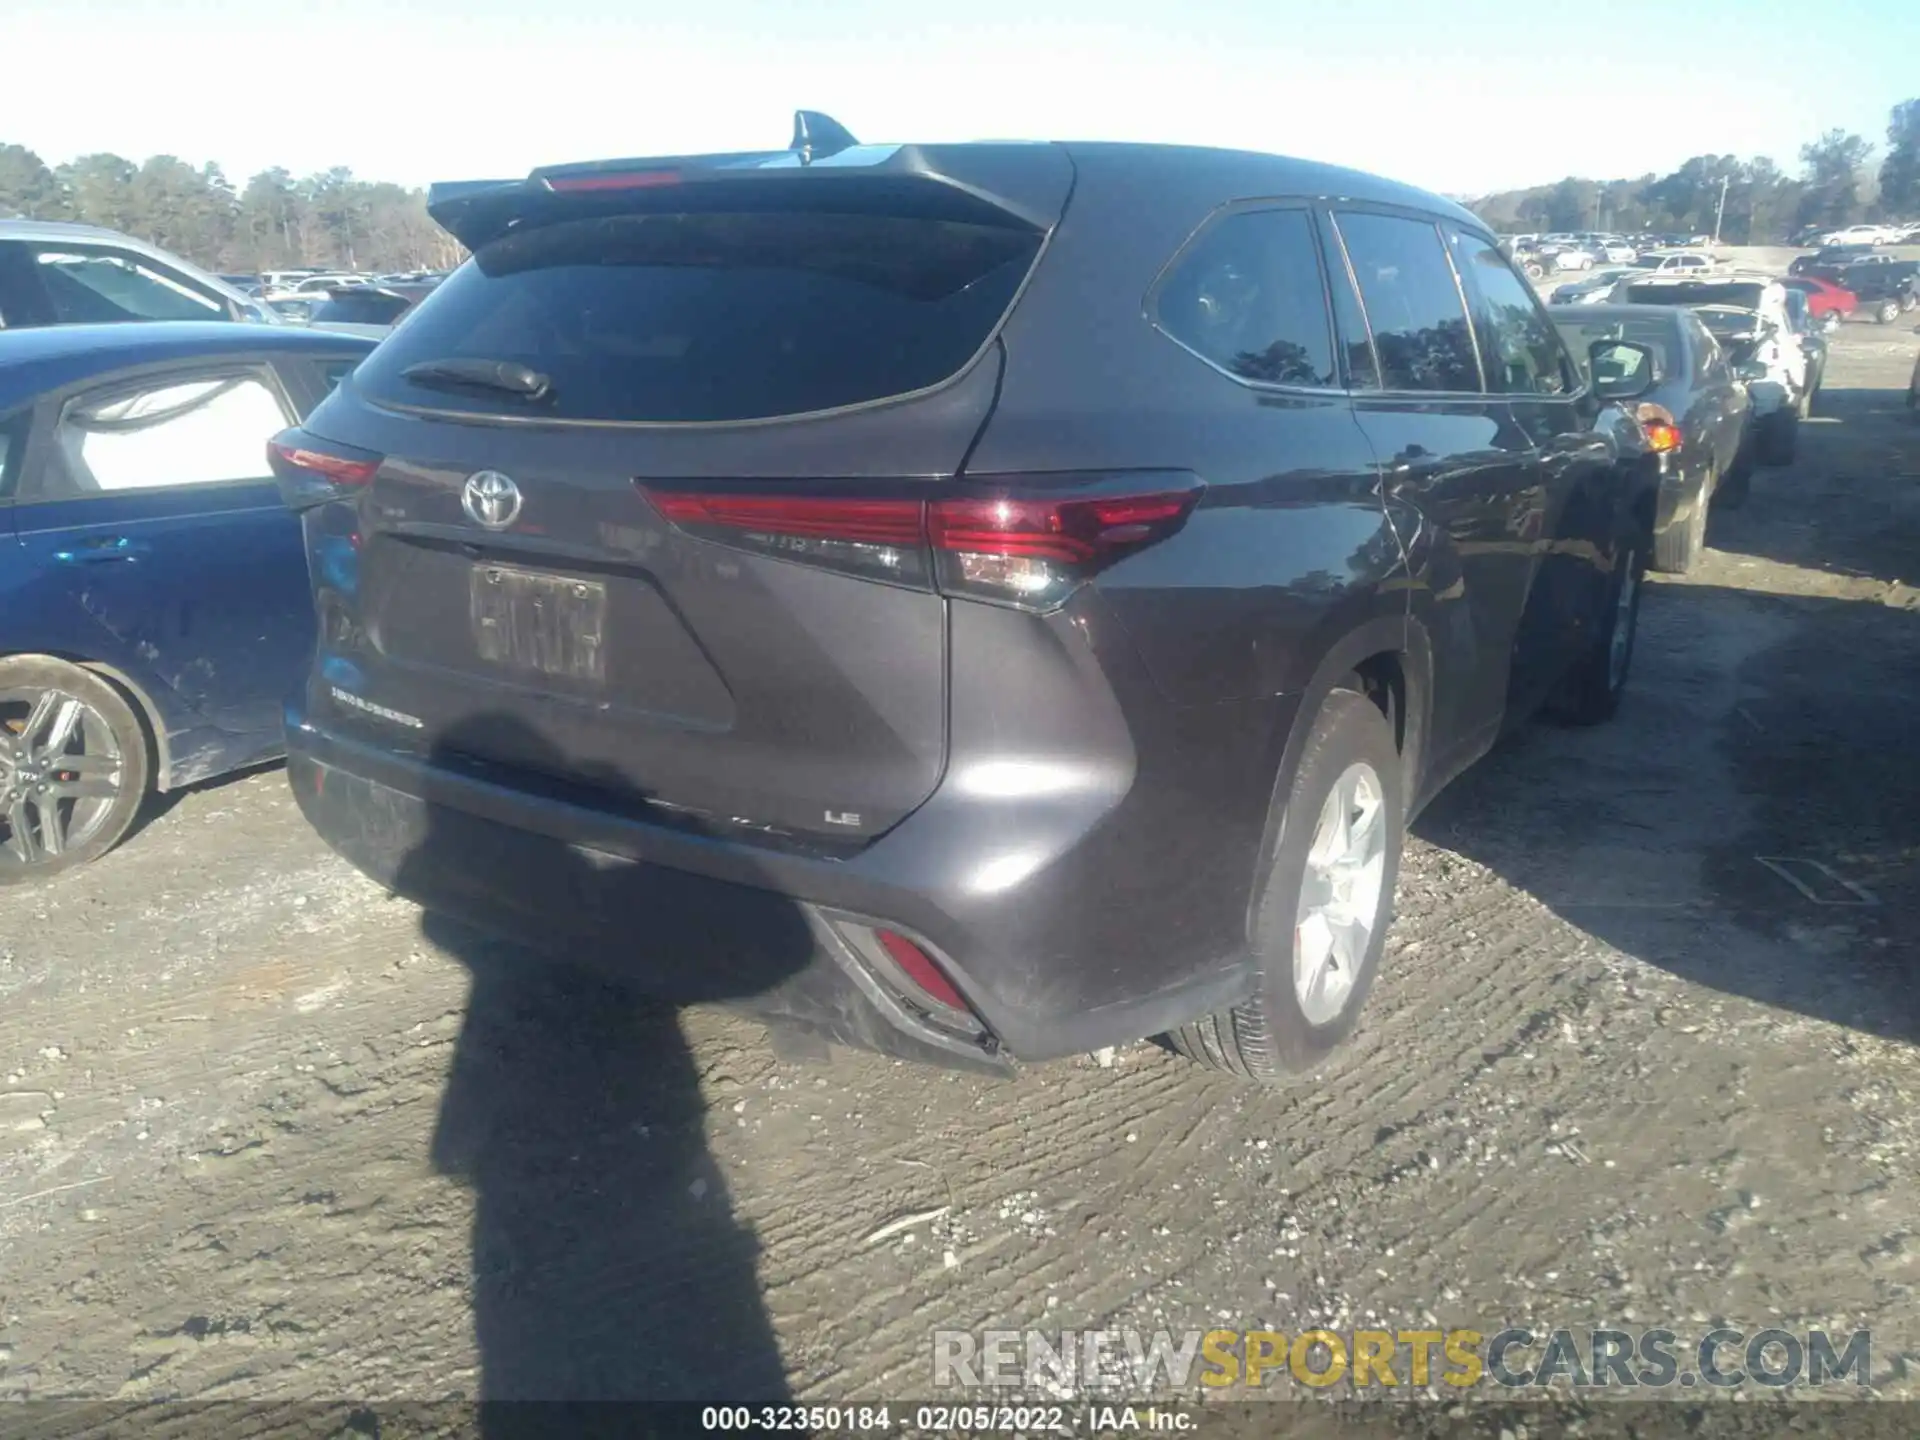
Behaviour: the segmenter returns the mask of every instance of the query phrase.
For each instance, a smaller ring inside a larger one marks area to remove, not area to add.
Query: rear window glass
[[[344,323],[386,325],[394,323],[410,303],[403,297],[372,290],[346,291],[329,296],[316,305],[310,313],[311,323]]]
[[[1652,317],[1635,317],[1630,319],[1561,321],[1557,328],[1583,369],[1589,368],[1590,349],[1594,343],[1611,340],[1621,340],[1645,346],[1654,353],[1657,374],[1666,377],[1674,375],[1679,339],[1668,319]]]
[[[363,393],[436,409],[626,422],[719,422],[808,413],[909,393],[950,378],[977,352],[1002,317],[1036,256],[1040,238],[1030,231],[890,215],[798,213],[694,213],[600,216],[515,233],[486,246],[421,304],[355,375]],[[550,391],[538,403],[490,392],[421,385],[401,373],[423,361],[480,358],[526,365],[549,377]]]
[[[1321,270],[1310,218],[1304,210],[1238,212],[1218,222],[1174,263],[1156,300],[1159,325],[1181,344],[1232,375],[1255,382],[1314,387],[1334,386],[1336,377]]]
[[[1628,303],[1735,306],[1745,309],[1757,309],[1764,301],[1765,287],[1757,284],[1719,284],[1703,281],[1689,281],[1681,284],[1637,284],[1629,286],[1626,297]]]

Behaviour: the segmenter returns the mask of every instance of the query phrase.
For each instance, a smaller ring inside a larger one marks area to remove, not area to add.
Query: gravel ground
[[[715,1012],[662,1013],[419,916],[345,869],[306,832],[276,771],[188,792],[92,871],[0,899],[0,1395],[116,1399],[790,1394],[818,1401],[926,1396],[933,1328],[1465,1325],[1873,1328],[1879,1393],[1920,1395],[1920,1196],[1914,1191],[1920,792],[1911,704],[1920,642],[1920,433],[1898,402],[1916,344],[1907,327],[1849,326],[1836,338],[1827,391],[1792,470],[1761,473],[1749,508],[1716,520],[1698,573],[1648,593],[1633,692],[1616,724],[1590,732],[1530,726],[1464,778],[1422,819],[1405,864],[1385,971],[1354,1045],[1324,1071],[1281,1091],[1247,1089],[1144,1045],[995,1082],[841,1053],[819,1062],[777,1060],[758,1027]],[[871,1244],[891,1219],[943,1211]]]

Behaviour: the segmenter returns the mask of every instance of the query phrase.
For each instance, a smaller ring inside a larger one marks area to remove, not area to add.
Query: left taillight
[[[974,478],[940,485],[917,496],[861,490],[824,493],[801,482],[770,482],[751,490],[694,489],[644,480],[639,487],[662,517],[695,537],[843,573],[1030,609],[1050,610],[1103,568],[1176,533],[1187,522],[1205,486],[1187,472]]]
[[[370,484],[384,459],[379,454],[317,438],[297,426],[279,434],[268,443],[268,459],[285,501],[297,509],[338,498],[344,492]]]

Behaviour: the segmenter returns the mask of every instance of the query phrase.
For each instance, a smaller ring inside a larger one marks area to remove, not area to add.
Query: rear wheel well
[[[1404,756],[1406,747],[1406,719],[1407,709],[1405,667],[1400,653],[1389,651],[1370,656],[1356,665],[1353,673],[1357,689],[1379,709],[1392,729],[1396,749]]]

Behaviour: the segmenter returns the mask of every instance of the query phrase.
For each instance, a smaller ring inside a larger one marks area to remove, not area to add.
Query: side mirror
[[[1596,395],[1605,401],[1622,401],[1636,399],[1650,392],[1658,382],[1654,353],[1649,347],[1621,340],[1599,340],[1589,347],[1589,366]]]
[[[1736,374],[1741,380],[1750,381],[1765,380],[1769,375],[1768,367],[1763,363],[1756,361],[1746,361],[1736,367]]]

